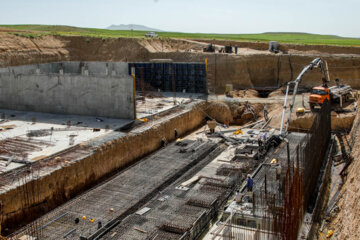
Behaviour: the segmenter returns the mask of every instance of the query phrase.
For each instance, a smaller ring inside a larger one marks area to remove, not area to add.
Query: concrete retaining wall
[[[84,62],[59,62],[53,63],[4,68],[0,68],[0,108],[29,111],[69,114],[99,116],[117,118],[134,119],[134,87],[133,80],[128,74],[128,65],[124,63]]]

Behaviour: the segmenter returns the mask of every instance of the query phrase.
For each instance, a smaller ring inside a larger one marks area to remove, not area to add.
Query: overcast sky
[[[360,37],[360,0],[0,0],[0,24],[38,24],[67,25],[83,27],[105,28],[113,24],[139,24],[168,31],[216,33],[250,33],[273,32],[305,32],[323,34],[331,34],[350,37]]]

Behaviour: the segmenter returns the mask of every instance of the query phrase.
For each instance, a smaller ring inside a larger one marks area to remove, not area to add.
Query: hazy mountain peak
[[[107,28],[107,29],[112,30],[130,30],[145,31],[152,31],[161,32],[162,30],[157,29],[148,27],[143,25],[129,24],[121,24],[119,25],[112,25],[108,27]]]

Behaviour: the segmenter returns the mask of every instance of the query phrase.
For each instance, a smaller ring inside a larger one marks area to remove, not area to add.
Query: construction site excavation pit
[[[306,77],[300,87],[305,92],[296,96],[292,114],[282,116],[284,101],[290,108],[291,94],[285,99],[286,84],[318,53],[297,52],[273,54],[260,49],[242,49],[239,54],[202,53],[205,41],[194,50],[190,48],[201,41],[188,41],[180,52],[174,50],[178,40],[167,40],[166,51],[158,52],[162,43],[159,39],[147,40],[128,39],[92,40],[85,46],[100,45],[95,47],[103,56],[72,56],[53,58],[57,62],[7,67],[0,68],[0,199],[0,235],[14,240],[67,239],[81,240],[106,239],[280,239],[311,238],[316,232],[316,223],[326,198],[327,183],[335,149],[339,159],[348,153],[347,135],[353,127],[357,104],[350,103],[343,112],[333,111],[325,101],[316,113],[311,111],[308,91],[320,77],[321,72]],[[360,86],[357,80],[359,58],[356,54],[331,56],[322,50],[319,54],[328,59],[332,78],[343,75],[344,83]],[[114,55],[102,46],[111,42],[115,46],[124,45]],[[249,174],[254,183],[253,189],[248,188],[247,181]],[[139,49],[130,56],[124,49],[135,49]],[[233,91],[227,91],[228,84],[233,86]],[[111,62],[117,59],[125,62]]]
[[[0,178],[1,190],[0,200],[1,210],[1,232],[6,235],[65,202],[107,177],[151,153],[160,147],[162,138],[173,141],[175,127],[179,136],[188,133],[203,124],[204,114],[192,109],[202,107],[202,101],[195,99],[203,94],[179,93],[177,99],[166,93],[156,94],[157,98],[147,95],[147,103],[142,99],[136,100],[134,79],[128,74],[128,63],[82,62],[61,62],[5,68],[0,69],[2,98],[0,102],[1,126]],[[135,107],[135,100],[137,105],[145,105],[144,109]],[[147,143],[142,143],[146,137]]]
[[[164,142],[171,142],[177,137],[181,137],[205,124],[208,117],[208,102],[204,101],[202,93],[185,93],[147,92],[137,92],[136,107],[133,103],[134,89],[130,87],[127,90],[115,82],[122,81],[132,87],[134,79],[127,72],[127,64],[114,64],[113,68],[120,67],[109,75],[110,64],[99,63],[64,62],[31,66],[1,69],[1,77],[5,83],[2,91],[22,94],[21,83],[26,80],[28,90],[33,92],[33,97],[24,101],[25,94],[1,103],[1,121],[0,126],[2,135],[1,170],[1,233],[6,235],[31,222],[25,227],[28,237],[43,231],[47,223],[39,224],[45,219],[58,211],[57,207],[74,198],[84,191],[91,192],[91,188],[116,172],[130,166],[160,148]],[[102,103],[111,107],[112,111],[103,108],[101,113],[96,103],[89,98],[76,99],[77,95],[72,95],[73,101],[85,104],[86,110],[72,106],[68,99],[61,99],[61,91],[73,91],[80,87],[75,81],[88,81],[87,85],[81,85],[81,91],[94,97],[92,84],[97,81],[116,81],[109,85],[103,87],[102,91],[107,91],[107,87],[113,91],[113,100],[115,105],[102,98]],[[51,109],[41,102],[48,98],[48,94],[59,94],[59,98],[53,98],[53,106],[60,106]],[[195,164],[194,159],[190,158],[189,162],[181,166],[186,171]],[[184,172],[181,172],[170,178],[170,183],[178,178]],[[154,185],[156,189],[164,187],[162,180]],[[130,106],[122,109],[114,114],[114,110],[123,105]],[[126,94],[127,98],[116,94],[120,90]],[[9,84],[5,81],[16,81],[20,84]],[[102,223],[112,220],[102,217]],[[149,191],[150,197],[155,190],[151,187]],[[134,120],[134,109],[138,118]],[[169,166],[170,170],[180,166]],[[29,233],[28,229],[33,229],[35,233]],[[215,142],[210,149],[219,145]],[[8,110],[3,108],[16,108],[16,110]],[[128,199],[130,203],[137,201]],[[39,220],[34,220],[43,215]],[[215,115],[211,119],[219,117]]]
[[[246,174],[254,170],[259,163],[255,157],[257,138],[267,130],[260,131],[255,128],[243,128],[243,134],[238,136],[234,134],[240,127],[232,126],[225,129],[221,126],[216,127],[217,130],[222,129],[221,134],[210,134],[206,124],[198,130],[167,145],[123,170],[119,173],[33,222],[9,237],[15,239],[22,236],[34,236],[40,239],[56,239],[64,237],[68,239],[78,239],[81,235],[82,239],[116,239],[143,238],[151,236],[159,236],[154,239],[166,239],[179,238],[184,234],[191,239],[198,237],[209,223],[217,214],[234,190],[245,178]],[[254,145],[254,153],[244,162],[238,159],[248,158],[248,154],[235,152],[235,147],[224,139],[232,139],[245,148],[248,142]],[[262,126],[261,122],[253,122],[253,126]],[[203,107],[199,105],[195,108]],[[236,166],[236,170],[232,169]]]
[[[206,121],[214,119],[218,121],[217,131],[227,130],[226,135],[237,137],[232,133],[238,130],[238,126],[227,126],[235,123],[229,105],[225,103],[216,104],[200,99],[204,96],[182,93],[175,96],[171,93],[149,93],[137,101],[137,105],[152,101],[152,104],[162,103],[164,99],[169,99],[164,108],[154,114],[139,111],[144,115],[138,120],[110,118],[10,110],[1,110],[2,116],[1,129],[6,138],[1,144],[7,148],[2,154],[1,175],[2,233],[6,234],[18,229],[25,223],[32,222],[8,237],[15,239],[22,236],[34,236],[40,239],[58,239],[60,235],[74,238],[85,235],[91,240],[93,234],[105,235],[110,224],[118,224],[137,211],[162,191],[172,186],[183,191],[189,187],[178,185],[180,180],[185,182],[194,177],[201,180],[197,190],[184,198],[178,207],[184,206],[197,207],[200,211],[194,217],[206,216],[201,225],[206,226],[233,191],[234,187],[244,178],[243,174],[220,173],[227,170],[221,170],[222,164],[209,165],[223,152],[227,155],[227,146],[224,142],[224,136],[208,135],[209,131]],[[255,109],[249,104],[241,115],[247,116],[240,121],[259,127],[265,125],[263,120],[259,120],[261,108]],[[103,192],[102,188],[119,179],[126,180],[123,174],[130,174],[127,182],[114,184],[125,187],[118,197],[113,196],[114,189]],[[83,230],[73,228],[84,215],[88,219],[97,220],[97,226],[90,230],[88,225],[83,222]],[[143,173],[143,179],[135,180],[135,176],[140,177],[139,173],[130,172],[153,168],[154,173]],[[200,127],[200,131],[192,134],[182,140],[181,137]],[[197,191],[205,191],[199,193],[207,203],[203,203],[201,199],[197,200]],[[243,168],[244,172],[252,170],[254,163]],[[222,119],[224,110],[231,119]],[[114,176],[103,182],[99,182],[106,176]],[[202,232],[198,230],[192,234],[193,238]],[[198,171],[205,171],[200,177],[195,175]],[[58,214],[69,207],[73,210]],[[101,202],[105,203],[104,207],[96,208]],[[219,178],[210,177],[219,172]],[[204,179],[211,182],[203,186]],[[189,196],[194,194],[194,200],[189,200]],[[177,136],[178,142],[171,143]],[[135,185],[127,186],[133,180]],[[59,229],[55,226],[65,225]],[[237,107],[243,107],[240,102]],[[153,177],[151,183],[149,176]],[[120,170],[118,174],[112,175]]]
[[[272,125],[272,121],[266,121],[263,117],[264,103],[237,101],[233,99],[222,101],[207,101],[185,94],[179,96],[180,102],[174,103],[174,93],[155,92],[137,100],[137,105],[144,104],[149,100],[154,104],[168,98],[168,108],[154,114],[144,113],[143,118],[134,122],[128,120],[119,125],[119,120],[97,117],[67,116],[4,110],[7,125],[12,118],[18,121],[23,120],[32,139],[56,137],[56,126],[50,135],[43,129],[52,128],[41,124],[59,124],[63,132],[74,131],[78,134],[88,131],[92,134],[87,141],[76,141],[68,149],[47,157],[34,159],[33,163],[29,164],[14,160],[10,164],[24,164],[19,170],[10,168],[8,173],[1,174],[4,183],[9,183],[2,186],[2,201],[8,214],[3,214],[3,232],[16,230],[20,223],[31,222],[25,227],[9,235],[9,239],[16,239],[22,236],[31,236],[40,239],[56,239],[60,238],[77,239],[81,236],[85,239],[141,239],[156,235],[160,239],[178,239],[186,236],[186,239],[195,239],[203,234],[208,225],[222,210],[224,205],[250,173],[269,161],[268,151],[275,151],[279,143],[270,139],[279,133]],[[268,104],[270,118],[277,116],[279,103]],[[211,135],[208,122],[216,119],[215,133]],[[268,145],[260,146],[259,141],[269,140]],[[10,196],[24,196],[21,198],[14,198]],[[106,175],[108,180],[101,181]]]
[[[221,124],[215,125],[215,132],[211,133],[211,123],[204,124],[206,120],[211,122],[213,118],[207,110],[214,107],[211,102],[207,103],[203,101],[199,103],[192,103],[191,109],[184,113],[177,112],[175,117],[171,118],[172,113],[168,116],[169,120],[159,124],[159,128],[153,134],[160,149],[124,169],[110,178],[41,217],[9,236],[9,239],[17,239],[21,237],[34,237],[38,239],[149,239],[196,239],[203,234],[209,225],[222,211],[228,200],[242,184],[248,174],[253,174],[254,179],[259,179],[258,174],[263,174],[261,169],[271,167],[271,159],[284,159],[283,168],[287,166],[286,153],[286,144],[281,144],[277,137],[279,131],[268,126],[263,119],[250,120],[243,126],[228,126]],[[187,135],[182,131],[180,122],[174,123],[178,117],[181,122],[188,119],[190,113],[192,118],[199,114],[197,130]],[[306,134],[296,133],[288,136],[291,154],[295,155],[299,144],[305,141]],[[148,132],[154,130],[154,119],[149,121],[132,130],[139,133],[140,128],[148,128]],[[179,133],[177,141],[166,143],[159,140],[162,132],[169,142]],[[164,129],[162,125],[172,124]],[[264,185],[258,185],[257,188],[262,189]],[[146,134],[150,137],[148,143],[152,143],[150,135]],[[217,113],[222,108],[217,107]],[[104,153],[110,149],[103,149]],[[139,148],[138,142],[135,147]]]

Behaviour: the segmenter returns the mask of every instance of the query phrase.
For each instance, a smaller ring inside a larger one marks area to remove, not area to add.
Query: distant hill
[[[123,24],[119,24],[121,25],[112,25],[106,28],[106,29],[113,30],[126,30],[143,31],[150,31],[159,32],[163,32],[163,31],[158,29],[152,28],[143,25],[127,24],[129,25]]]

